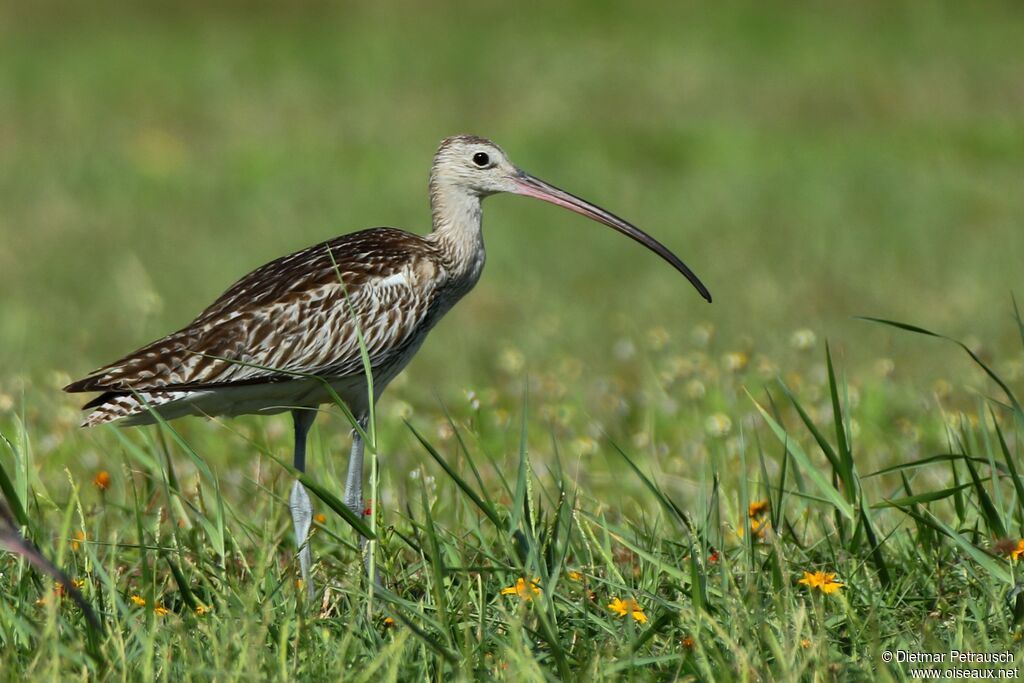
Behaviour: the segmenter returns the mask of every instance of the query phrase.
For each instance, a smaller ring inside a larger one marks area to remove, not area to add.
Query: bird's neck
[[[478,279],[485,260],[485,252],[482,231],[482,215],[481,198],[460,188],[438,184],[432,179],[430,189],[433,229],[427,239],[435,243],[443,253],[453,276],[470,280],[470,288]]]

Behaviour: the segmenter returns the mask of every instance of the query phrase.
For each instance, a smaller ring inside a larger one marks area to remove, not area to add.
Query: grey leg
[[[364,449],[363,441],[358,432],[353,429],[352,446],[346,480],[346,485],[344,495],[344,503],[353,513],[361,517],[364,510],[362,492]],[[358,420],[360,428],[365,430],[367,423],[367,418],[359,415]]]
[[[308,539],[312,518],[312,508],[308,494],[300,482],[296,480],[293,485],[289,500],[289,507],[291,512],[296,539],[299,550],[300,567],[303,583],[311,600],[315,597],[315,589],[310,575],[311,555]],[[297,410],[292,410],[295,434],[294,466],[300,471],[305,472],[306,439],[308,432],[317,414],[315,410]]]
[[[344,503],[353,513],[362,518],[365,510],[362,493],[363,475],[364,443],[358,432],[353,429],[352,446],[346,480],[346,485],[344,495]],[[360,537],[360,547],[363,552],[364,564],[369,572],[369,565],[370,557],[366,550],[368,541],[365,537]],[[366,429],[368,423],[366,415],[362,415],[357,418],[361,429]],[[381,585],[379,572],[374,578],[375,584]]]

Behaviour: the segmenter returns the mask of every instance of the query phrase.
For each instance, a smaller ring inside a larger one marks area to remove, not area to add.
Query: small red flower
[[[713,563],[718,562],[720,558],[720,554],[718,550],[713,550],[709,556],[708,561]]]
[[[366,502],[366,506],[363,512],[363,516],[372,516],[372,509],[373,499],[368,499]]]

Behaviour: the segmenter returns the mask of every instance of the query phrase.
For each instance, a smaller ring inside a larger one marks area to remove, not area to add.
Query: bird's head
[[[508,159],[503,150],[494,143],[484,138],[468,135],[448,137],[442,142],[435,155],[432,171],[432,182],[440,186],[452,187],[481,198],[501,192],[516,192],[516,177],[521,173]]]
[[[436,152],[431,173],[431,191],[436,206],[440,194],[453,192],[463,196],[481,199],[496,193],[505,192],[532,197],[563,207],[606,225],[632,238],[660,256],[683,274],[707,301],[711,301],[710,292],[690,269],[665,246],[632,224],[597,206],[541,180],[516,167],[498,145],[485,138],[469,135],[459,135],[445,139]]]

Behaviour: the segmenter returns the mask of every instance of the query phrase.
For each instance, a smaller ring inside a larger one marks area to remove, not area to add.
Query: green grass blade
[[[1001,517],[976,469],[969,459],[964,459],[964,463],[971,477],[972,482],[983,517],[992,533],[997,537],[1003,537],[1007,534]],[[986,481],[993,481],[989,477]]]
[[[447,474],[475,505],[479,509],[484,513],[493,524],[500,528],[502,524],[501,519],[495,508],[489,504],[470,486],[435,448],[406,420],[406,426],[431,457],[444,469]]]
[[[1003,432],[993,411],[990,410],[1001,453],[1003,458],[1017,497],[1017,511],[1021,535],[1024,536],[1024,515],[1022,515],[1022,509],[1024,509],[1024,484],[1017,470],[1015,463],[1015,458],[1011,453],[1005,438]]]
[[[509,532],[520,530],[523,516],[529,513],[526,508],[529,467],[528,444],[528,382],[523,394],[517,472],[517,477],[511,512]]]
[[[914,326],[889,320],[869,317],[860,317],[862,319],[895,327],[909,331],[949,341],[957,345],[968,354],[971,358],[1003,391],[1009,400],[1018,416],[1024,419],[1024,410],[1012,390],[977,354],[961,341]]]
[[[850,521],[855,521],[855,514],[850,504],[823,475],[818,467],[812,463],[804,451],[767,412],[748,392],[748,396],[755,406],[779,441],[784,444],[789,453],[802,469],[824,498],[830,503]]]
[[[857,494],[854,470],[853,456],[847,433],[843,410],[839,399],[838,388],[830,346],[826,341],[826,355],[829,391],[833,413],[833,418],[837,441],[837,448],[840,465],[837,469],[846,489],[847,500],[853,501]]]
[[[945,499],[974,486],[974,483],[965,483],[959,485],[894,499],[885,499],[881,502],[876,503],[871,506],[874,509],[893,507],[901,508]]]
[[[299,473],[296,469],[295,474],[306,489],[315,495],[333,511],[341,517],[351,526],[364,537],[371,540],[376,538],[375,534],[363,520],[346,506],[342,501],[304,473]]]
[[[957,545],[994,578],[1004,583],[1012,585],[1013,580],[1012,574],[1003,561],[996,558],[978,548],[936,516],[926,511],[922,515],[907,509],[903,509],[905,513],[914,517],[931,526],[938,532],[954,541]]]
[[[864,479],[897,472],[924,467],[941,462],[970,459],[979,464],[987,464],[987,459],[975,456],[971,456],[961,453],[944,453],[920,459],[896,464],[882,468],[876,471],[862,476]],[[1009,471],[1004,469],[1001,471]]]
[[[0,462],[0,489],[10,508],[14,517],[20,525],[31,530],[32,526],[26,513],[24,505],[17,495],[14,485],[8,476],[6,470]],[[13,451],[14,447],[4,435],[0,433],[0,439]]]

